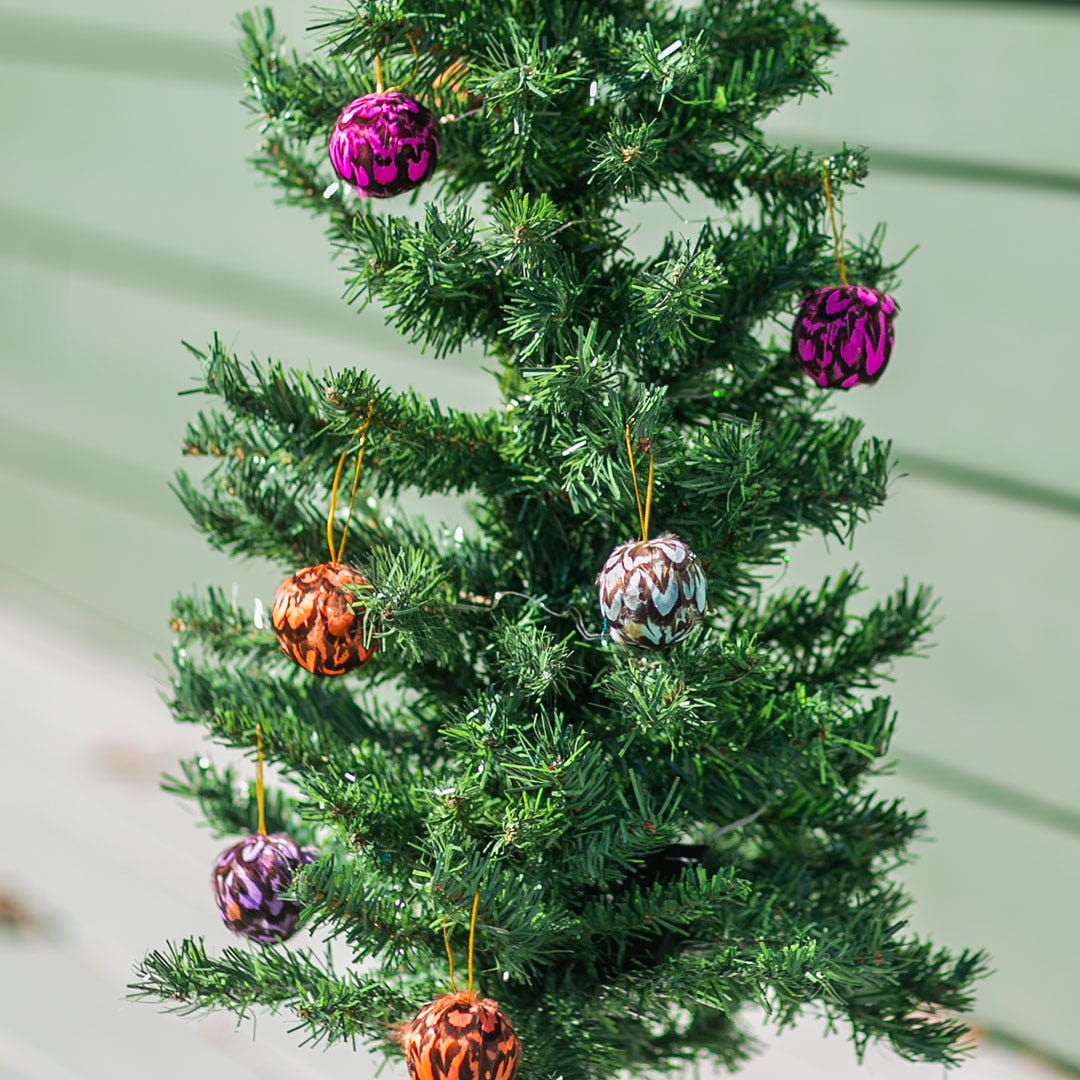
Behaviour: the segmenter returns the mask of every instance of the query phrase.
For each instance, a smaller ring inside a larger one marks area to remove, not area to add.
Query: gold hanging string
[[[640,530],[643,542],[646,538],[645,533],[645,521],[636,470],[631,438],[629,421],[625,427],[625,439],[638,513]]]
[[[452,946],[450,940],[450,927],[448,921],[444,921],[443,932],[444,942],[448,958],[450,990],[454,992],[457,991],[455,976],[455,964]]]
[[[642,542],[647,542],[649,534],[649,523],[651,511],[654,482],[654,456],[651,449],[649,455],[649,467],[645,505],[643,506],[639,487],[630,431],[630,423],[625,424],[625,440],[633,483],[640,528]]]
[[[654,483],[654,456],[651,450],[649,456],[649,468],[647,484],[646,502],[644,514],[644,520],[642,534],[642,540],[647,542],[649,534],[650,521]]]
[[[472,996],[474,985],[474,956],[475,932],[481,891],[477,890],[474,895],[470,921],[468,949],[468,994]],[[455,977],[455,962],[450,937],[450,925],[448,920],[444,920],[443,927],[443,936],[448,960],[450,988],[452,992],[458,992]]]
[[[353,438],[359,438],[360,442],[346,516],[340,544],[335,547],[334,528],[341,479],[350,448],[343,451],[339,459],[332,484],[330,504],[326,528],[331,565],[339,565],[343,557],[364,455],[366,447],[367,433],[373,418],[374,400],[369,402],[366,419],[354,433]]]
[[[326,531],[331,563],[337,565],[334,535],[334,521],[336,513],[338,493],[341,475],[344,467],[347,450],[339,458],[331,490],[330,506],[327,519]]]
[[[835,256],[842,285],[847,287],[848,281],[845,258],[843,249],[842,230],[838,228],[831,185],[829,165],[827,159],[823,159],[822,164],[824,183],[824,188],[834,243]]]
[[[474,984],[474,952],[475,932],[481,891],[477,890],[474,896],[470,924],[468,952],[468,993],[472,995]]]
[[[258,812],[258,835],[267,836],[265,817],[264,765],[262,745],[261,724],[256,724],[257,759],[256,764],[256,793]]]
[[[419,72],[420,66],[420,58],[418,49],[410,31],[405,36],[414,57],[414,66],[413,71],[407,79],[388,88],[389,92],[398,91],[407,86],[415,80]],[[375,59],[376,69],[377,93],[384,93],[382,75],[381,58],[377,55]]]

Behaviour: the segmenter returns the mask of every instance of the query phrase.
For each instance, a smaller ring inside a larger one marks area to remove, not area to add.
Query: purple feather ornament
[[[329,140],[329,156],[335,172],[363,197],[387,198],[417,187],[431,176],[437,164],[440,148],[439,121],[426,107],[398,91],[390,90],[355,99],[341,111]]]
[[[843,285],[814,290],[804,299],[795,321],[792,338],[792,357],[819,386],[846,389],[863,384],[873,384],[882,375],[888,362],[894,342],[893,318],[899,309],[895,299],[883,292],[860,285]]]
[[[289,888],[297,868],[314,862],[315,853],[301,847],[287,835],[257,833],[242,840],[222,853],[217,859],[212,876],[212,885],[217,906],[226,925],[235,933],[263,944],[284,941],[295,932],[300,913],[300,905],[294,901],[281,899],[281,894]]]

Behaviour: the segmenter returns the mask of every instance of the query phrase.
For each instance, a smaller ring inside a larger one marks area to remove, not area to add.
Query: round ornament
[[[439,121],[425,106],[397,91],[391,90],[364,96],[354,100],[341,111],[329,141],[329,156],[337,175],[355,188],[360,196],[379,198],[391,197],[417,187],[431,176],[437,164],[440,148]]]
[[[648,648],[664,648],[683,640],[700,621],[706,609],[707,591],[705,574],[697,558],[685,542],[670,532],[648,541],[631,541],[614,548],[597,577],[600,607],[611,637],[619,644],[630,644]]]
[[[898,310],[897,302],[884,292],[858,285],[844,285],[814,290],[803,301],[795,322],[792,339],[792,355],[805,372],[820,386],[847,389],[860,384],[872,384],[881,376],[888,362],[894,342],[893,320]]]
[[[312,674],[324,676],[338,676],[366,662],[377,651],[377,644],[370,632],[370,618],[363,609],[357,610],[351,598],[341,590],[343,586],[365,586],[369,584],[363,576],[341,565],[321,564],[300,570],[282,583],[277,589],[271,613],[271,621],[282,651]]]
[[[222,853],[216,861],[212,876],[214,896],[223,920],[234,933],[263,944],[283,941],[294,934],[301,908],[296,902],[281,899],[281,894],[288,889],[297,868],[313,862],[316,854],[302,848],[287,835],[257,833],[242,840]]]
[[[464,992],[453,992],[438,998],[419,1010],[413,1019],[398,1030],[398,1038],[403,1048],[411,1080],[515,1080],[521,1062],[522,1050],[520,1041],[511,1023],[495,1001]]]

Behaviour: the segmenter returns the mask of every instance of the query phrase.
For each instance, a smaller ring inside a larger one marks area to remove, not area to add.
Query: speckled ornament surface
[[[212,875],[212,885],[217,906],[226,925],[235,933],[260,943],[271,943],[285,940],[295,932],[301,907],[295,902],[281,899],[281,894],[289,888],[296,868],[314,862],[315,853],[302,848],[286,834],[255,834],[230,847],[218,857]]]
[[[522,1054],[521,1043],[511,1023],[494,1000],[482,999],[470,993],[454,992],[438,998],[418,1011],[415,1017],[399,1029],[398,1038],[405,1053],[407,1067],[412,1080],[514,1080],[518,1072]]]
[[[805,372],[820,386],[847,389],[857,385],[874,383],[884,373],[894,342],[893,318],[899,309],[894,299],[887,294],[864,286],[848,285],[814,290],[804,300],[795,321],[792,339],[792,355]]]
[[[615,548],[606,561],[597,579],[600,607],[610,635],[615,642],[650,648],[664,648],[683,640],[701,620],[707,606],[707,588],[705,574],[697,558],[685,542],[673,533],[666,533],[652,540],[627,542]]]
[[[391,197],[417,187],[431,176],[437,164],[440,148],[439,121],[425,106],[397,91],[385,91],[355,99],[341,111],[329,141],[329,156],[336,173],[362,196],[380,198]]]
[[[277,589],[271,613],[271,621],[282,651],[312,674],[323,676],[338,676],[366,662],[377,651],[377,643],[371,635],[370,617],[354,608],[352,600],[342,589],[345,585],[368,585],[367,580],[360,574],[341,565],[322,564],[303,569],[284,581]]]

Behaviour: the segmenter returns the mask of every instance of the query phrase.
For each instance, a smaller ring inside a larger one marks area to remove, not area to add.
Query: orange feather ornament
[[[411,1080],[515,1080],[521,1061],[521,1043],[511,1023],[495,1001],[464,992],[452,992],[436,999],[419,1010],[413,1019],[399,1029],[398,1038],[404,1051]]]

